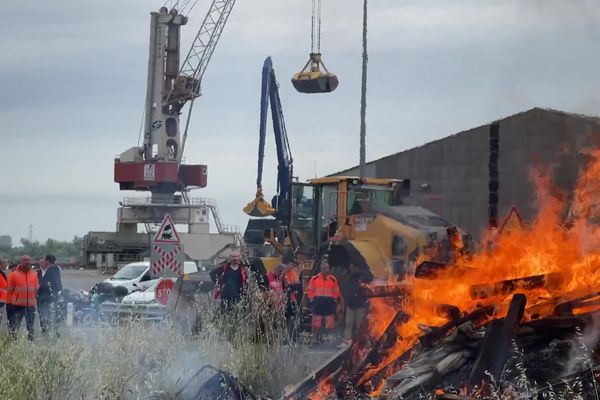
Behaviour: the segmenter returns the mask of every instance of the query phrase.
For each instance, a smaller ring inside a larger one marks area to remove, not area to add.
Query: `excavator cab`
[[[295,89],[299,92],[309,94],[333,92],[338,86],[339,82],[337,76],[334,74],[329,72],[323,63],[320,53],[311,53],[309,60],[301,71],[295,74],[292,79],[292,83]]]

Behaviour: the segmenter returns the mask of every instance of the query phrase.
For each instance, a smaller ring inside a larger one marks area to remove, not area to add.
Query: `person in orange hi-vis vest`
[[[22,256],[20,265],[8,276],[8,295],[11,311],[11,316],[9,320],[9,334],[15,339],[23,317],[25,318],[28,335],[28,340],[33,340],[37,290],[39,286],[38,281],[38,274],[31,269],[31,257],[27,256]]]
[[[8,302],[8,269],[9,261],[7,257],[2,257],[4,258],[0,258],[0,327],[2,322],[5,307]]]
[[[311,325],[313,337],[313,341],[321,341],[323,332],[331,332],[335,326],[335,321],[336,303],[340,297],[340,289],[336,278],[331,273],[331,269],[328,262],[323,260],[320,266],[320,273],[312,277],[309,282],[308,289],[308,298],[311,303],[312,320]],[[325,329],[323,331],[323,324]]]

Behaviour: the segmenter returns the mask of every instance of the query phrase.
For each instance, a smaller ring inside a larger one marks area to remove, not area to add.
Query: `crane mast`
[[[169,93],[178,75],[179,69],[180,41],[180,26],[187,24],[187,18],[178,14],[176,10],[168,11],[164,6],[160,11],[151,13],[150,39],[144,129],[144,144],[143,151],[145,160],[177,160],[180,147],[179,112],[175,112],[164,104],[164,94]]]
[[[206,16],[184,61],[180,64],[180,27],[187,24],[188,18],[174,9],[169,10],[165,7],[151,14],[147,86],[145,108],[143,145],[130,148],[115,158],[114,180],[120,185],[121,190],[151,191],[152,195],[152,203],[169,203],[177,191],[185,192],[192,188],[207,186],[207,165],[187,165],[181,163],[194,99],[200,96],[201,80],[236,0],[213,0]],[[183,138],[180,121],[181,111],[189,103]]]

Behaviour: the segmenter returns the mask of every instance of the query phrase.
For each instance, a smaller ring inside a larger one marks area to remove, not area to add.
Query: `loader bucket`
[[[244,212],[250,216],[255,217],[265,217],[273,215],[276,213],[276,209],[273,208],[269,203],[265,201],[261,190],[259,189],[254,200],[248,203],[243,209]]]
[[[338,86],[339,82],[337,77],[335,74],[327,73],[312,74],[298,73],[292,79],[292,83],[295,89],[299,92],[309,94],[333,92]]]

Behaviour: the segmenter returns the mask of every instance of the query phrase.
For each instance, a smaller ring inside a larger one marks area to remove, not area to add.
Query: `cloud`
[[[162,5],[162,1],[124,0],[119,2],[62,0],[50,2],[5,1],[0,49],[0,86],[6,95],[0,98],[0,115],[3,150],[0,180],[3,184],[0,211],[3,229],[17,238],[25,235],[27,225],[33,222],[36,237],[70,238],[87,230],[114,230],[118,198],[136,193],[120,193],[112,175],[113,156],[136,144],[145,94],[149,20],[149,11]],[[369,2],[369,65],[367,158],[372,159],[415,146],[537,105],[579,112],[597,114],[600,54],[596,49],[600,32],[600,3],[592,0],[478,0],[381,0]],[[209,187],[193,195],[217,198],[226,223],[246,224],[240,208],[255,195],[260,73],[264,56],[273,55],[295,164],[295,176],[304,179],[348,168],[358,162],[362,1],[358,0],[329,0],[323,3],[323,54],[328,67],[340,76],[340,87],[331,95],[307,96],[296,93],[288,80],[307,61],[310,44],[310,3],[305,0],[238,0],[205,75],[202,96],[195,105],[186,152],[187,162],[209,164]],[[264,181],[268,198],[275,192],[276,163],[272,134],[269,130]],[[183,49],[187,49],[208,7],[209,0],[200,0],[183,32]]]

